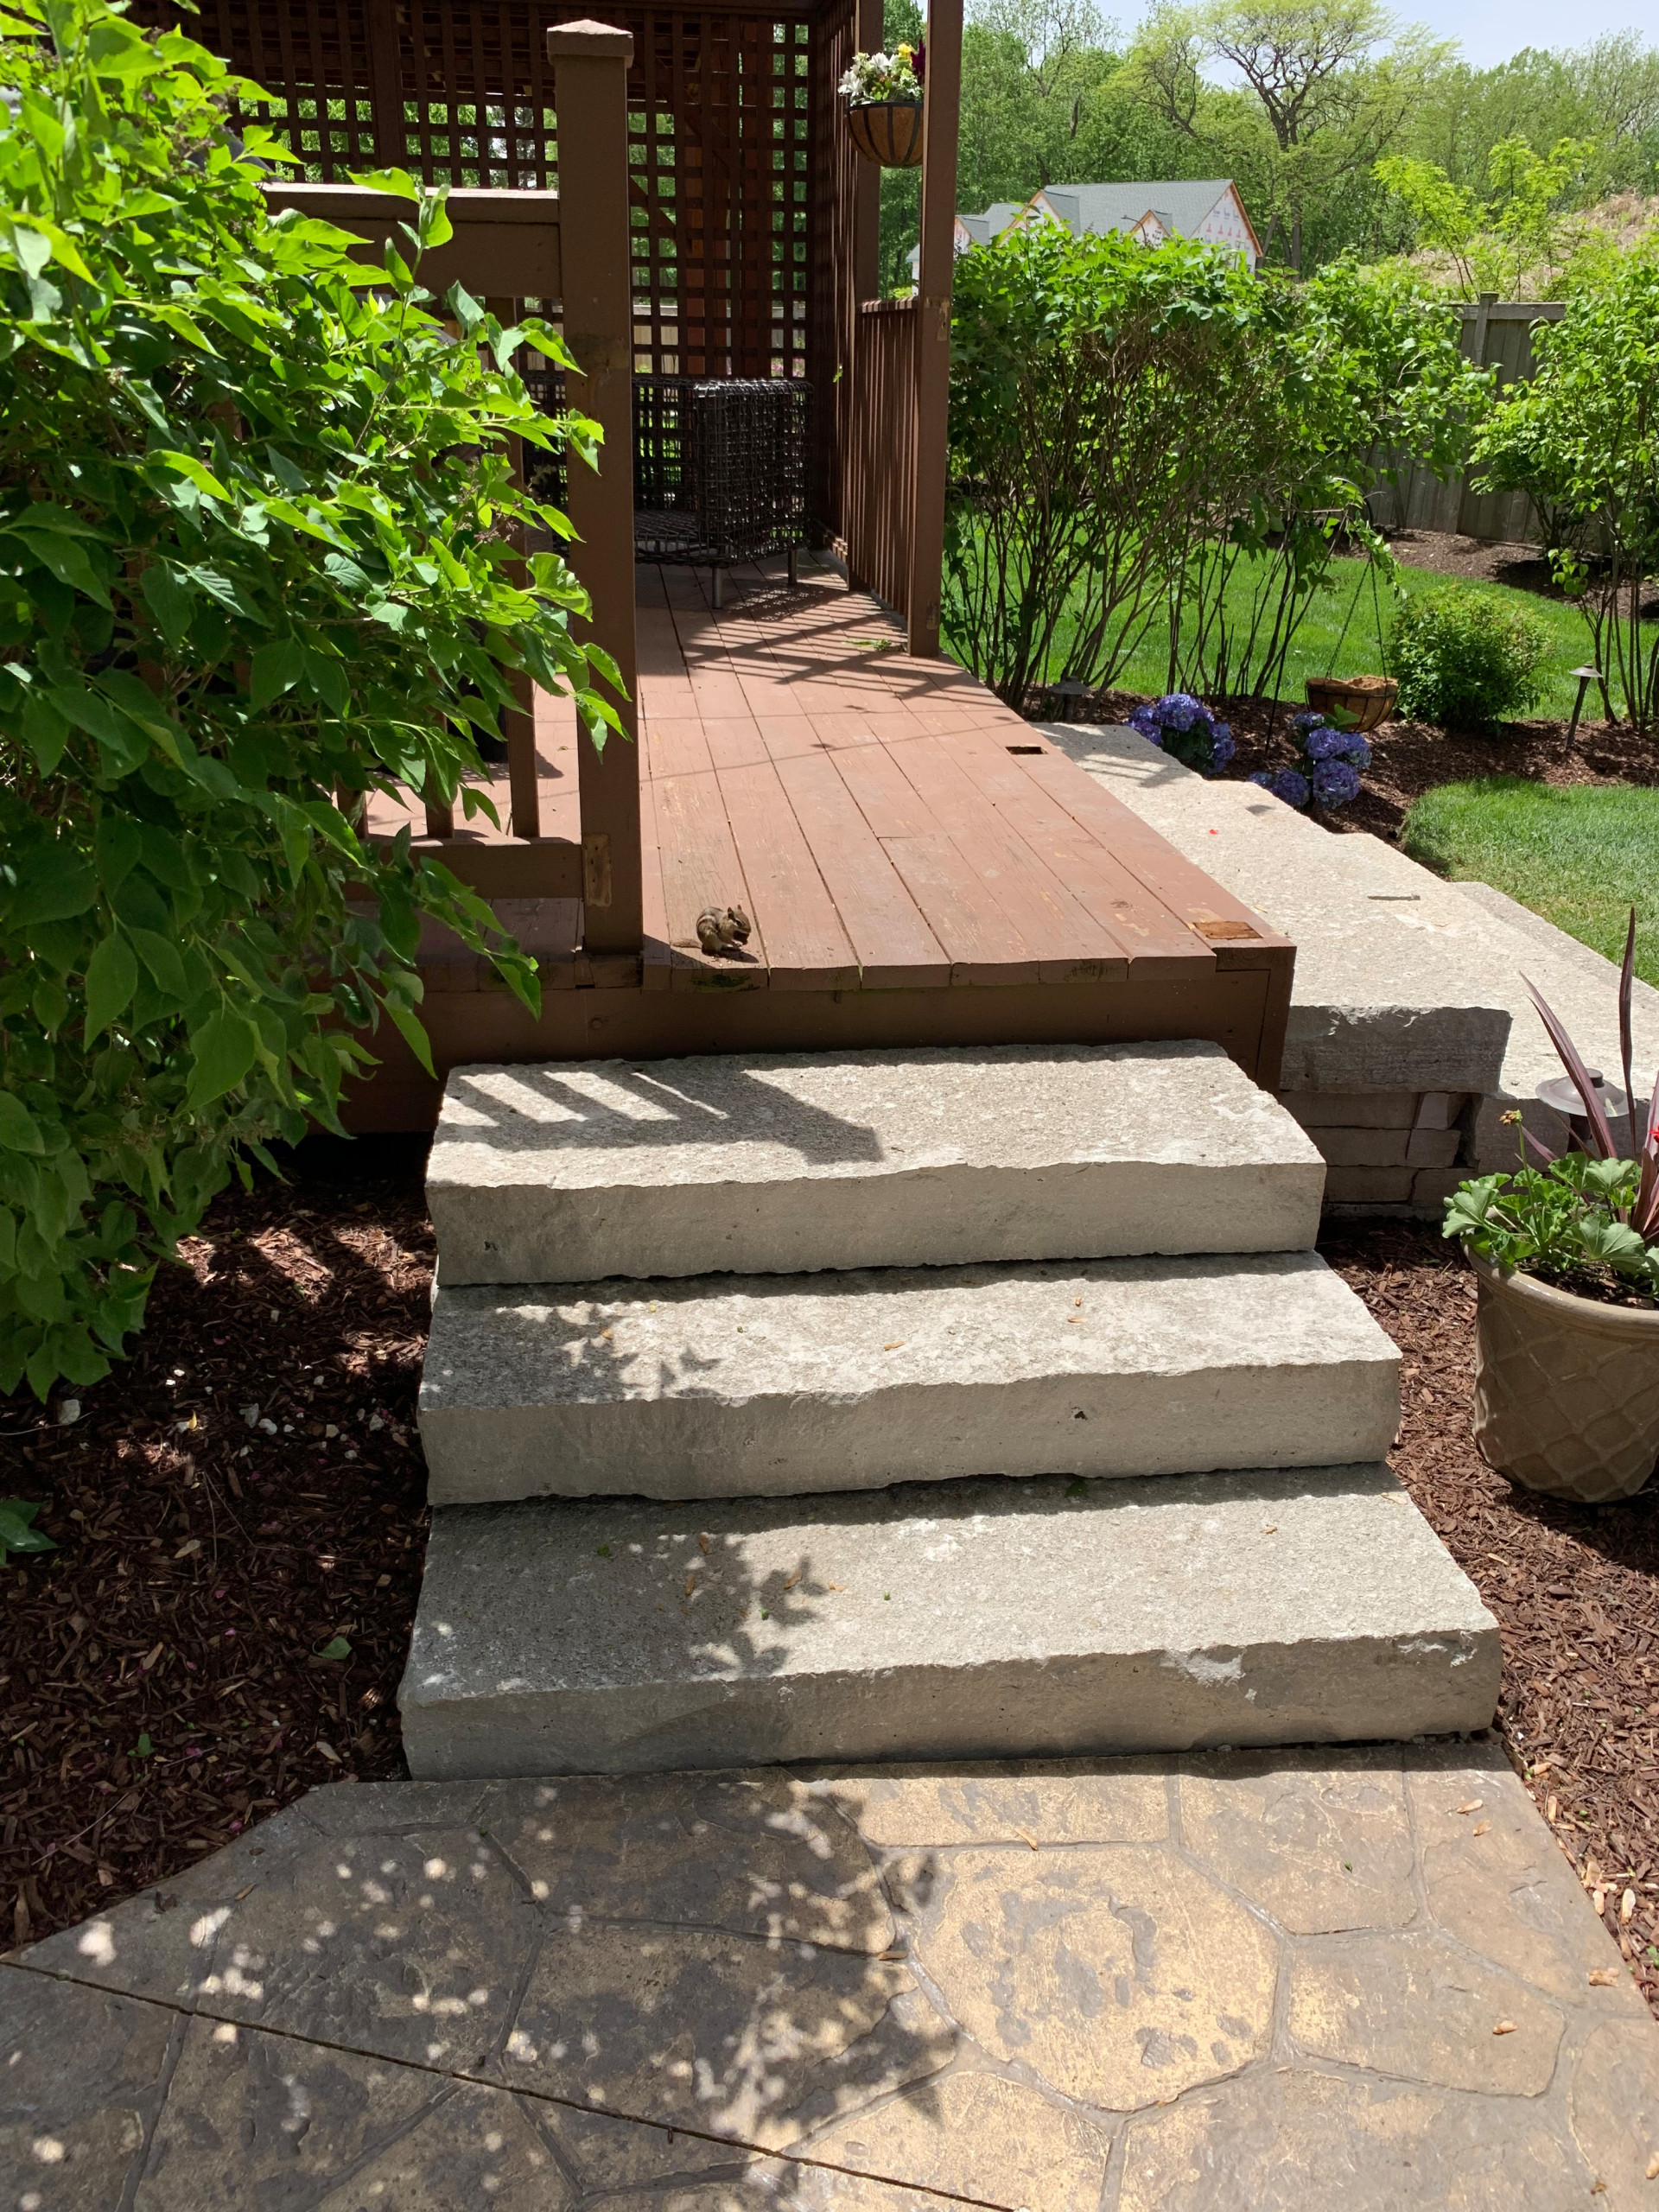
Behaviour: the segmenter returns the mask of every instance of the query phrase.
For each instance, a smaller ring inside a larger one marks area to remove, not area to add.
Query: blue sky
[[[1397,11],[1404,19],[1421,22],[1438,35],[1458,40],[1466,60],[1479,67],[1501,62],[1525,47],[1554,48],[1582,46],[1603,33],[1639,27],[1644,10],[1626,0],[1579,0],[1568,10],[1557,0],[1396,0]]]

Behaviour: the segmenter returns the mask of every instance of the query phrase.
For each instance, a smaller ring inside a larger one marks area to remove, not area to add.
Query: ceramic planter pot
[[[1357,730],[1361,733],[1370,732],[1392,714],[1398,695],[1397,681],[1380,677],[1363,677],[1351,679],[1307,678],[1305,688],[1308,707],[1330,717],[1334,709],[1357,718]]]
[[[1646,1484],[1659,1458],[1659,1309],[1607,1306],[1576,1296],[1469,1254],[1478,1283],[1474,1429],[1478,1446],[1491,1465],[1528,1489],[1586,1503],[1605,1503],[1631,1497]]]
[[[923,158],[923,104],[919,100],[850,103],[847,111],[849,129],[855,150],[864,158],[887,168],[919,168]]]

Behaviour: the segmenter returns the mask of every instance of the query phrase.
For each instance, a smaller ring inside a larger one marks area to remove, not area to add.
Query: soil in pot
[[[1659,1308],[1610,1304],[1578,1296],[1470,1254],[1478,1293],[1474,1419],[1476,1442],[1489,1464],[1530,1490],[1587,1503],[1607,1503],[1633,1496],[1647,1484],[1659,1459]]]

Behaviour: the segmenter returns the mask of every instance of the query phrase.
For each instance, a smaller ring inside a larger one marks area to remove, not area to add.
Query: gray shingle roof
[[[1043,197],[1078,235],[1129,229],[1152,211],[1166,230],[1185,237],[1196,234],[1208,215],[1229,189],[1230,181],[1225,178],[1185,181],[1166,180],[1045,187]],[[991,237],[997,236],[1022,209],[1013,203],[996,203],[981,216],[963,218],[973,233],[983,224]]]

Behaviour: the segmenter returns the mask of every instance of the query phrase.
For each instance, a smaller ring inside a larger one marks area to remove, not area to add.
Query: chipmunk
[[[753,926],[741,907],[728,907],[724,912],[709,906],[700,914],[696,925],[699,944],[706,954],[735,956],[747,942]]]

